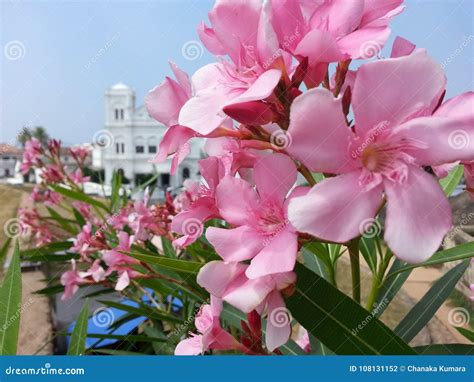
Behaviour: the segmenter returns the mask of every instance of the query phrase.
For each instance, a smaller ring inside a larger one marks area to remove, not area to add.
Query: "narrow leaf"
[[[375,307],[373,313],[376,317],[380,317],[385,310],[401,288],[411,273],[411,270],[409,270],[404,272],[396,274],[396,276],[390,278],[385,281],[380,289],[378,296],[376,300]],[[404,262],[400,261],[399,259],[395,259],[388,273],[389,275],[404,266]]]
[[[296,270],[298,277],[295,293],[287,300],[287,304],[295,319],[306,328],[313,335],[336,354],[356,355],[383,354],[414,354],[413,350],[385,325],[354,301],[325,280],[302,265],[297,263]]]
[[[463,176],[464,171],[464,167],[462,165],[458,165],[444,178],[439,181],[440,184],[442,188],[446,195],[446,196],[450,196],[454,191],[460,182]]]
[[[14,252],[7,272],[3,283],[0,289],[0,355],[14,355],[16,354],[19,331],[20,319],[22,308],[21,301],[22,285],[20,264],[19,245],[16,241]]]
[[[149,255],[145,255],[136,253],[130,253],[129,255],[135,258],[148,264],[155,264],[163,267],[169,269],[179,272],[186,273],[197,274],[200,269],[204,264],[200,263],[183,260],[174,259],[168,258],[158,255],[153,256]]]
[[[438,280],[433,285],[427,293],[423,297],[407,314],[395,329],[395,331],[401,338],[407,342],[411,341],[430,320],[445,300],[446,300],[469,265],[470,261],[466,260],[450,270]]]
[[[84,355],[86,348],[86,343],[88,328],[89,304],[87,299],[83,306],[77,319],[72,333],[68,351],[66,355]]]
[[[401,267],[386,277],[392,277],[397,274],[412,269],[419,267],[435,265],[458,260],[462,260],[474,257],[474,241],[472,242],[464,243],[452,248],[445,250],[440,251],[434,254],[430,259],[423,263],[417,264],[411,264]]]

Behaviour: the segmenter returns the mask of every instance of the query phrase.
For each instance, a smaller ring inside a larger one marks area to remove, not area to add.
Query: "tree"
[[[49,135],[44,127],[40,126],[38,126],[33,129],[27,128],[29,127],[24,127],[18,135],[17,140],[21,145],[23,147],[24,147],[27,141],[34,137],[35,138],[39,140],[43,146],[47,146],[49,138]]]

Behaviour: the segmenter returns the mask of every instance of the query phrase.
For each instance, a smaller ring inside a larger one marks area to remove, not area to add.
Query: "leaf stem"
[[[353,296],[354,300],[360,304],[361,300],[360,276],[359,245],[359,238],[356,238],[348,243],[347,247],[349,252],[350,258],[351,268],[352,282]]]

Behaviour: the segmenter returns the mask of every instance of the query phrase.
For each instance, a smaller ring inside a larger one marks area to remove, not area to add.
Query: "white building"
[[[6,143],[0,143],[0,178],[6,178],[15,177],[16,169],[22,161],[23,150]]]
[[[135,108],[135,93],[131,88],[121,82],[109,88],[105,93],[105,129],[97,132],[94,138],[93,163],[93,168],[101,168],[105,170],[105,183],[110,184],[112,177],[113,171],[120,171],[125,178],[129,180],[132,185],[139,185],[158,173],[157,186],[163,190],[179,187],[186,178],[199,179],[199,173],[197,161],[202,158],[202,140],[191,140],[191,153],[181,164],[176,174],[170,176],[170,160],[164,163],[154,164],[149,161],[156,155],[159,144],[167,128],[148,116],[145,106]]]

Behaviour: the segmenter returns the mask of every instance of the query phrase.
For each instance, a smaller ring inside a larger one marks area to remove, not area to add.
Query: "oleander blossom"
[[[229,262],[252,260],[245,274],[250,278],[256,278],[275,273],[288,272],[293,270],[296,261],[298,234],[287,218],[287,205],[291,199],[304,194],[306,188],[297,188],[286,198],[295,183],[297,175],[297,170],[292,160],[284,154],[271,154],[257,160],[253,170],[253,177],[256,184],[256,190],[247,182],[241,179],[229,176],[221,180],[216,190],[216,204],[222,217],[233,227],[229,229],[209,227],[206,232],[206,237],[223,260]]]
[[[430,58],[423,49],[418,49],[410,55],[367,63],[358,70],[352,95],[355,125],[349,129],[342,111],[341,98],[335,99],[329,91],[322,89],[312,89],[296,99],[291,108],[289,133],[293,140],[288,152],[314,171],[339,175],[327,179],[313,187],[307,195],[290,201],[289,220],[301,232],[308,233],[320,239],[344,243],[360,235],[363,222],[374,218],[386,200],[387,210],[385,229],[385,240],[396,256],[411,263],[424,261],[436,251],[451,226],[451,208],[435,177],[424,171],[423,166],[433,166],[458,161],[472,161],[474,157],[474,134],[472,108],[465,104],[465,119],[449,113],[433,114],[445,89],[446,80],[441,67]],[[462,145],[454,141],[454,134],[461,131],[464,138]]]

